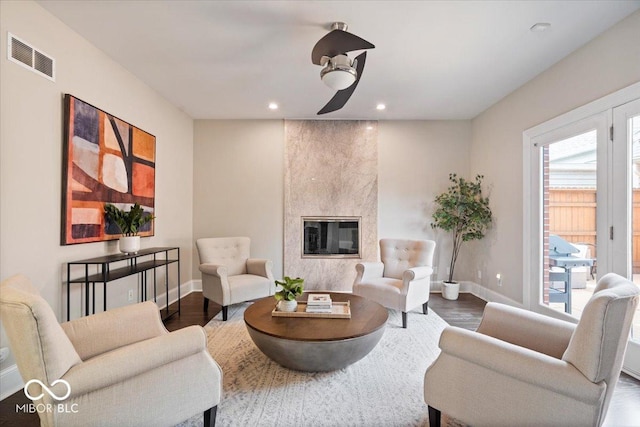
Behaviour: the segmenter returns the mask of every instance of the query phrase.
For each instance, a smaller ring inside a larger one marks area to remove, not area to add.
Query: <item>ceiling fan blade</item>
[[[317,65],[321,65],[321,60],[322,56],[334,57],[339,54],[344,54],[350,51],[375,48],[375,46],[369,42],[353,34],[346,31],[336,29],[328,33],[317,42],[312,51],[312,62]]]
[[[351,97],[357,86],[362,75],[366,59],[367,52],[363,52],[354,59],[358,62],[356,66],[357,76],[356,81],[350,86],[345,89],[338,91],[331,99],[317,114],[318,115],[329,113],[341,109]]]

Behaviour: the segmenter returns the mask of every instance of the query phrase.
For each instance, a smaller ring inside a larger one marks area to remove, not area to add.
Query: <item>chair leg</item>
[[[227,321],[228,317],[228,306],[224,306],[222,307],[223,321]]]
[[[406,312],[402,312],[402,327],[406,329],[407,327],[407,314]]]
[[[428,301],[424,303],[422,307],[423,307],[423,314],[428,314]]]
[[[217,410],[217,406],[213,406],[215,407],[210,408],[204,412],[204,427],[213,427],[215,426]]]
[[[428,406],[429,420],[429,426],[432,427],[440,427],[441,425],[441,411],[430,406]]]
[[[204,303],[203,308],[204,306],[204,311],[207,312],[208,310],[209,301],[208,298],[204,297]]]

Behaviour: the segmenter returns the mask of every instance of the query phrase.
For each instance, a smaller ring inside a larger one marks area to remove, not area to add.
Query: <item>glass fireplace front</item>
[[[361,217],[302,217],[302,224],[303,229],[302,258],[361,258],[360,249],[361,238],[360,227]]]

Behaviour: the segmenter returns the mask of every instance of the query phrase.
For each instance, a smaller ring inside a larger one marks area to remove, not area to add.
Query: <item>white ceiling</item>
[[[349,26],[349,31],[375,44],[376,48],[369,51],[363,77],[353,96],[342,110],[320,117],[330,119],[471,119],[520,86],[639,8],[640,1],[232,1],[77,1],[41,0],[42,6],[193,118],[208,119],[317,118],[316,113],[334,94],[319,78],[320,67],[311,63],[311,51],[315,43],[328,32],[331,22],[344,20]],[[530,32],[529,27],[538,22],[551,22],[551,29],[541,33]],[[281,107],[274,112],[267,108],[268,102],[277,102]],[[380,113],[375,107],[378,102],[385,102],[388,108]]]

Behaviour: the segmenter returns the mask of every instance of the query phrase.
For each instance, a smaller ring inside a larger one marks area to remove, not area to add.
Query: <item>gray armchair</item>
[[[423,313],[427,315],[430,290],[430,278],[433,271],[432,265],[436,242],[426,240],[380,239],[380,246],[381,262],[364,262],[356,265],[357,275],[353,285],[353,293],[377,302],[385,307],[402,311],[402,327],[407,328],[407,312],[422,305]]]
[[[441,354],[426,371],[424,383],[424,399],[429,407],[430,427],[439,427],[441,411],[462,422],[476,426],[599,426],[604,421],[614,388],[619,377],[633,317],[639,298],[639,290],[631,281],[610,272],[601,278],[577,325],[513,307],[492,303],[487,304],[480,326],[476,332],[450,327],[444,330],[440,339]]]
[[[9,278],[0,284],[0,314],[23,381],[31,384],[27,389],[35,405],[44,409],[39,414],[42,426],[86,427],[91,426],[173,426],[203,411],[206,427],[215,425],[216,409],[221,397],[222,372],[207,350],[207,337],[202,327],[192,326],[169,333],[161,322],[158,307],[152,302],[131,305],[60,324],[48,304],[25,276],[19,275]],[[56,397],[45,390],[40,384],[46,385]]]
[[[246,237],[229,237],[225,238],[199,238],[196,243],[200,261],[199,269],[202,273],[202,285],[204,300],[204,310],[207,311],[209,299],[222,306],[223,320],[227,320],[228,306],[233,304],[273,295],[275,291],[275,285],[271,261],[263,259],[250,259],[250,239]]]

